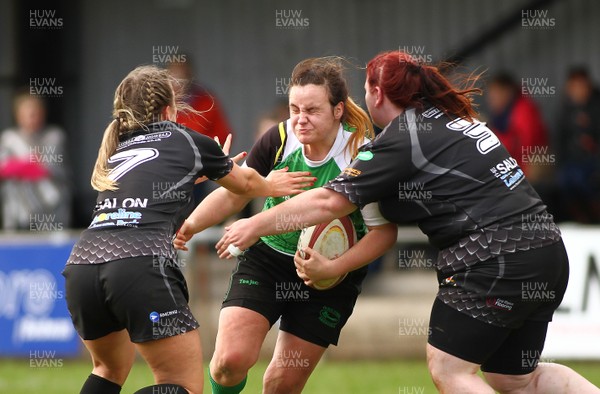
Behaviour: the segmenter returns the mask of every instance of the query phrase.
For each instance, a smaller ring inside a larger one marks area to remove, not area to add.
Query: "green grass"
[[[379,362],[334,362],[322,361],[313,374],[303,393],[310,394],[353,393],[364,394],[397,394],[401,392],[436,393],[434,387],[430,380],[424,361],[410,361]],[[61,394],[78,393],[83,382],[91,370],[91,365],[88,361],[76,360],[65,360],[62,366],[35,368],[30,366],[28,360],[0,360],[0,393],[21,394],[41,393],[39,394]],[[152,384],[152,374],[143,362],[138,362],[134,367],[121,393],[129,394],[142,387]],[[598,386],[600,386],[600,362],[568,362],[567,364]],[[251,370],[244,393],[260,393],[262,377],[267,365],[263,362],[258,364]],[[211,392],[205,381],[205,394]]]

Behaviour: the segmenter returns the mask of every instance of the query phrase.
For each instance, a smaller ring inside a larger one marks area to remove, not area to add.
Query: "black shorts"
[[[186,283],[180,269],[174,261],[160,257],[142,256],[108,262],[101,264],[81,264],[67,265],[63,272],[66,282],[66,301],[75,329],[84,340],[94,340],[116,331],[127,329],[132,342],[144,342],[174,336],[196,329],[199,325],[188,307],[188,292]]]
[[[562,240],[551,245],[526,251],[503,255],[491,260],[477,263],[465,271],[441,280],[439,291],[431,313],[429,343],[437,348],[469,362],[480,364],[483,371],[507,374],[527,374],[534,370],[543,349],[548,323],[561,302],[567,287],[569,267],[567,255]]]
[[[253,246],[242,256],[238,257],[238,263],[231,276],[230,285],[222,307],[237,306],[247,308],[264,316],[272,326],[280,317],[280,329],[307,341],[326,348],[331,344],[337,345],[341,330],[352,313],[357,298],[361,290],[361,285],[367,271],[366,267],[352,272],[338,285],[328,290],[319,291],[305,285],[297,275],[292,256],[285,255],[260,242]]]

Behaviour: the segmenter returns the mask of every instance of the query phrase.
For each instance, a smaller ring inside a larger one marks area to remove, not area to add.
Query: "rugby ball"
[[[303,250],[304,247],[310,247],[328,259],[335,259],[352,247],[357,241],[357,235],[353,224],[350,217],[346,216],[338,219],[335,219],[328,223],[324,223],[303,229],[299,238],[297,248],[300,253],[301,257],[305,258]],[[332,288],[342,282],[345,278],[347,274],[338,277],[322,280],[314,283],[312,287],[318,290],[324,290]]]

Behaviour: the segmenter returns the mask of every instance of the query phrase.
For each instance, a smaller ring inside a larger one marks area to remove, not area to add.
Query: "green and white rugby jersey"
[[[352,132],[340,125],[334,144],[324,159],[319,161],[312,161],[305,157],[304,148],[293,132],[290,119],[267,131],[253,147],[250,152],[245,164],[257,170],[261,175],[266,176],[273,170],[288,167],[290,172],[301,171],[309,171],[317,179],[312,187],[307,189],[320,187],[338,176],[343,170],[349,166],[352,160],[351,153],[346,147]],[[295,254],[300,233],[297,226],[292,227],[289,223],[291,218],[286,218],[285,213],[278,221],[277,225],[282,227],[289,226],[290,232],[282,234],[261,237],[262,241],[272,248],[282,253],[290,255]],[[365,235],[367,230],[360,211],[358,209],[350,215],[359,239]],[[266,210],[289,199],[294,196],[285,196],[283,197],[268,197],[262,210]],[[363,143],[369,142],[366,138]]]

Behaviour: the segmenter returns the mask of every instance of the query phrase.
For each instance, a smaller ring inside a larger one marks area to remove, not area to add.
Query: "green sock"
[[[209,379],[212,389],[212,394],[239,394],[244,388],[246,384],[247,380],[247,376],[239,383],[234,386],[223,386],[214,381],[212,377],[209,368],[208,375]]]

